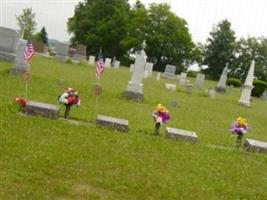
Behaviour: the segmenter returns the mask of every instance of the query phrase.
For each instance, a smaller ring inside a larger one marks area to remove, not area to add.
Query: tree
[[[33,13],[31,8],[25,8],[24,10],[23,8],[23,13],[21,15],[17,16],[16,16],[18,27],[19,25],[19,33],[23,39],[30,39],[32,37],[33,33],[35,30],[37,24],[36,23],[34,17],[35,19],[35,13]]]
[[[85,2],[81,2],[76,6],[74,16],[68,19],[68,29],[69,33],[73,34],[72,43],[81,43],[87,45],[88,53],[96,55],[100,47],[102,47],[105,56],[121,58],[126,52],[126,50],[120,42],[126,37],[127,31],[127,25],[129,18],[129,14],[130,6],[127,0],[86,0]]]
[[[43,28],[39,31],[41,32],[36,33],[33,37],[33,40],[39,42],[43,42],[44,44],[48,44],[48,40],[47,33],[45,27],[41,27]]]
[[[266,82],[267,76],[267,38],[260,38],[250,37],[246,39],[245,38],[241,38],[237,43],[235,50],[235,58],[233,62],[233,64],[231,68],[230,75],[236,78],[243,80],[245,80],[252,60],[254,59],[255,61],[255,74],[254,72],[255,77],[261,80],[265,80]]]
[[[145,37],[147,44],[146,52],[148,56],[155,64],[155,69],[160,71],[164,70],[166,64],[172,64],[178,67],[176,72],[182,71],[191,63],[193,62],[193,51],[194,43],[193,43],[187,27],[187,23],[184,19],[180,18],[170,11],[170,7],[167,3],[158,4],[152,3],[148,11],[148,22],[146,26],[146,33]]]
[[[234,57],[235,41],[235,34],[233,30],[231,30],[231,23],[227,20],[223,20],[215,27],[213,29],[211,33],[210,31],[210,36],[207,40],[207,45],[206,45],[204,54],[205,56],[204,60],[204,64],[208,65],[208,68],[206,70],[207,74],[213,79],[218,79],[227,63],[231,63],[231,59],[232,61]]]

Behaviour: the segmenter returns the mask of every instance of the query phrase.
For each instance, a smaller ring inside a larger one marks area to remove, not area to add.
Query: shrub
[[[260,97],[267,88],[267,82],[260,80],[254,80],[253,83],[254,87],[252,91],[252,96],[259,97]]]
[[[188,71],[187,74],[188,77],[196,77],[196,76],[198,72],[194,71]]]
[[[230,85],[228,86],[233,85],[235,87],[241,87],[242,83],[239,79],[233,78],[228,78],[227,81],[227,85]]]

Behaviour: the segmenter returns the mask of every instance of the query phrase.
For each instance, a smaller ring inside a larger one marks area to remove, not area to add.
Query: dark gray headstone
[[[267,152],[267,142],[257,141],[259,140],[249,139],[247,138],[244,145],[247,149],[248,150],[253,150],[261,152]]]
[[[24,113],[31,115],[36,115],[43,116],[49,118],[58,118],[60,109],[60,107],[56,105],[53,105],[40,102],[30,100],[28,101],[27,102],[25,108],[23,110]]]
[[[104,126],[109,127],[113,129],[125,132],[129,131],[128,130],[128,120],[117,118],[101,115],[97,115],[96,123]]]
[[[196,140],[197,142],[197,138],[198,138],[196,133],[195,132],[179,129],[168,127],[166,127],[166,137],[170,139],[184,139],[195,142]]]
[[[69,44],[65,43],[58,43],[55,48],[55,52],[56,52],[55,58],[57,58],[57,59],[65,61],[67,59],[69,50]]]
[[[165,70],[164,74],[163,72],[163,77],[166,78],[171,79],[175,79],[176,78],[175,74],[176,70],[176,66],[171,65],[167,64]]]
[[[14,61],[15,59],[17,46],[19,38],[19,36],[18,32],[12,29],[3,27],[0,26],[0,60],[7,60]]]

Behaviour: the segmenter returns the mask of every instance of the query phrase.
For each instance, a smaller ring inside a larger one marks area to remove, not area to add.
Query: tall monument
[[[215,88],[217,92],[224,93],[225,93],[227,79],[228,69],[228,63],[227,63],[225,68],[224,68],[219,80],[219,81],[216,88]]]

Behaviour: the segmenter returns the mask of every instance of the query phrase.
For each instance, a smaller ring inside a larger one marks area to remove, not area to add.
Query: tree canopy
[[[45,27],[41,27],[43,28],[39,31],[41,32],[36,33],[33,37],[33,40],[39,42],[43,42],[44,44],[48,44],[48,37]]]

